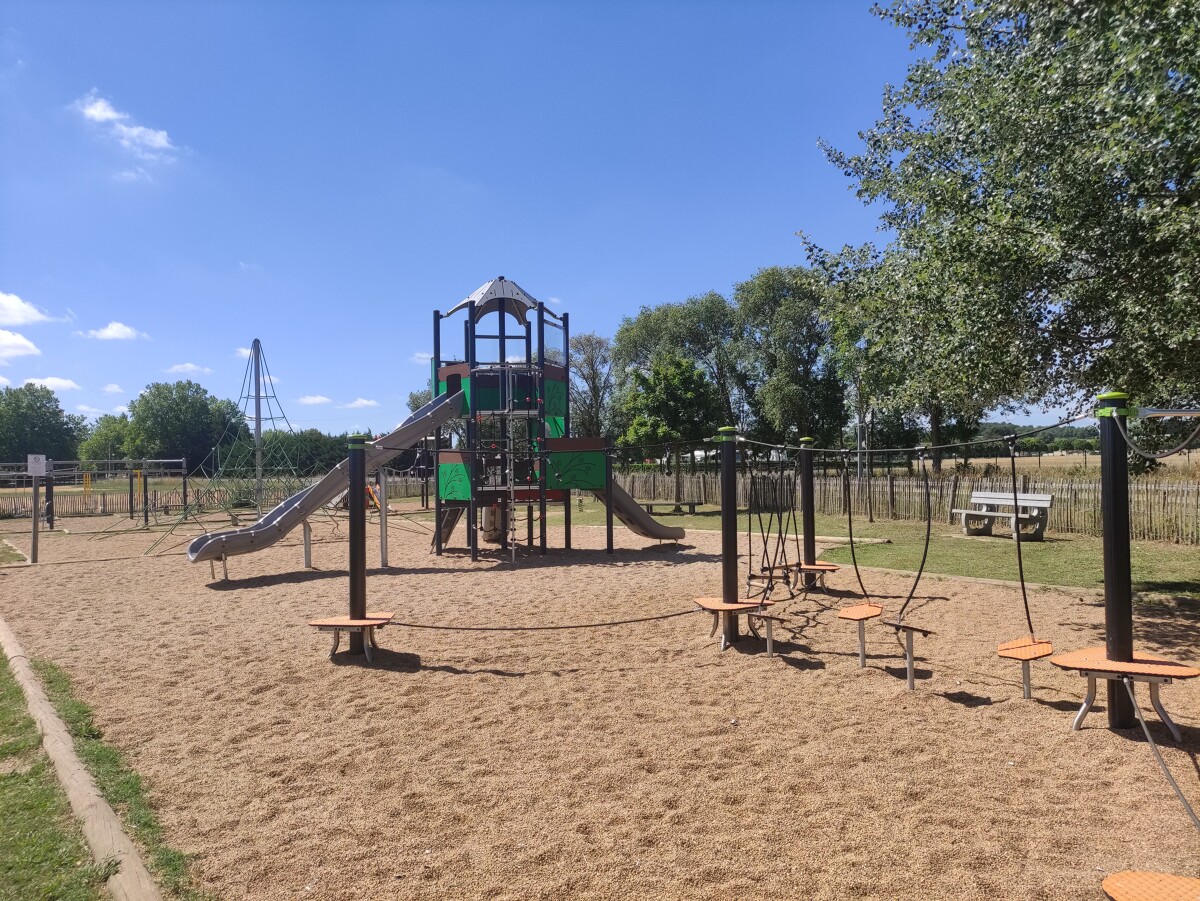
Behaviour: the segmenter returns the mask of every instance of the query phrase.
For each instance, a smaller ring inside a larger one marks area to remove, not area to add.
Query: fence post
[[[889,470],[887,477],[887,486],[889,514],[889,519],[895,520],[895,477]]]
[[[953,510],[957,505],[957,494],[959,479],[957,471],[952,477],[950,493],[948,498],[947,519],[947,524],[953,524],[954,518]]]

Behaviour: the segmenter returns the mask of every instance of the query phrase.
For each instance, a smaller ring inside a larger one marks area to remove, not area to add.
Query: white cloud
[[[40,322],[49,321],[50,317],[43,312],[15,294],[0,292],[0,325],[22,325]]]
[[[104,413],[106,411],[84,404],[80,404],[75,408],[79,412],[88,415],[99,415]]]
[[[128,405],[119,405],[113,408],[113,413],[119,415],[123,415],[128,414],[129,410]]]
[[[133,340],[139,337],[148,337],[147,335],[123,323],[116,321],[111,321],[101,329],[95,329],[76,333],[92,339],[103,340]]]
[[[410,362],[421,365],[426,365],[433,359],[433,354],[426,352],[415,352],[410,358]]]
[[[307,395],[298,398],[298,403],[302,405],[317,405],[330,403],[331,399],[322,395]]]
[[[21,334],[0,328],[0,365],[6,364],[9,359],[21,356],[33,356],[40,355],[41,351],[30,341]]]
[[[152,175],[144,168],[139,165],[133,168],[119,171],[113,174],[112,178],[116,181],[126,183],[132,183],[142,181],[150,182],[154,181]]]
[[[144,161],[169,162],[174,161],[177,149],[165,130],[151,128],[134,123],[130,115],[116,109],[108,99],[99,96],[97,91],[93,90],[77,100],[71,105],[86,120],[95,124],[124,149],[137,158]],[[148,176],[139,166],[116,175],[119,180],[137,180]]]
[[[213,371],[207,367],[203,367],[193,363],[187,362],[188,363],[176,364],[163,371],[170,374],[209,374]]]
[[[10,386],[12,382],[3,376],[0,376],[0,387]]]
[[[341,409],[359,409],[379,406],[379,402],[371,399],[365,399],[360,397],[347,404],[341,405]]]
[[[242,347],[238,347],[236,350],[236,355],[243,359],[247,359],[251,357],[252,353],[251,348]]]
[[[103,392],[111,394],[118,394],[123,393],[123,389],[118,385],[114,383],[106,384],[102,389]]]
[[[242,261],[238,261],[237,266],[239,271],[244,272],[260,272],[263,270],[263,266],[257,263]]]
[[[48,377],[44,378],[28,378],[24,380],[24,385],[39,385],[50,389],[54,391],[77,390],[81,389],[81,386],[72,380],[56,377]]]
[[[546,301],[548,303],[555,306],[562,306],[563,302],[560,298],[556,297],[548,297]]]

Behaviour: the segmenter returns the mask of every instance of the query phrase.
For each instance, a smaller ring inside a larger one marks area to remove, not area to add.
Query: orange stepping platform
[[[764,598],[756,599],[740,599],[734,602],[725,602],[722,598],[705,597],[693,599],[695,603],[702,609],[713,614],[713,622],[710,637],[715,634],[723,618],[736,616],[744,613],[750,616],[757,616],[766,626],[767,657],[773,657],[773,639],[772,622],[778,617],[768,616],[763,613],[764,609],[778,603]],[[719,650],[724,651],[726,647],[724,630],[719,643]],[[752,620],[747,619],[751,630],[757,636]]]
[[[333,632],[333,641],[330,653],[331,659],[338,649],[342,631],[348,633],[365,632],[364,653],[368,662],[373,662],[372,649],[380,647],[375,638],[375,632],[390,623],[394,613],[389,611],[369,611],[364,618],[355,618],[348,616],[335,616],[312,620],[308,624],[319,631]]]
[[[1200,879],[1153,872],[1125,871],[1106,877],[1101,884],[1104,891],[1112,901],[1198,901],[1200,897]]]
[[[861,621],[882,615],[883,611],[883,605],[869,602],[865,602],[841,609],[838,613],[838,618],[853,621]]]
[[[998,656],[1003,658],[1024,661],[1029,661],[1043,658],[1053,653],[1053,646],[1050,641],[1027,637],[1004,643],[998,646]]]

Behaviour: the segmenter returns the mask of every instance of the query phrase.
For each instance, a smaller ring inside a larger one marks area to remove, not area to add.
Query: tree
[[[674,446],[677,458],[682,446],[689,445],[714,434],[721,418],[722,400],[720,393],[697,366],[679,355],[663,353],[652,359],[648,372],[635,371],[632,376],[632,390],[623,396],[624,415],[629,424],[619,443],[627,447],[653,447],[656,456],[665,455],[666,445]]]
[[[826,147],[830,159],[856,181],[860,198],[885,205],[881,224],[896,232],[895,252],[940,291],[925,302],[902,309],[904,321],[952,344],[944,354],[968,372],[972,365],[1001,366],[1017,375],[1017,389],[1059,401],[1108,387],[1121,387],[1150,402],[1163,395],[1195,394],[1200,381],[1200,318],[1194,315],[1200,277],[1200,5],[1137,0],[1120,3],[1063,3],[1008,0],[898,0],[879,14],[906,29],[923,56],[911,66],[903,86],[885,90],[882,117],[863,137],[865,148],[855,156]]]
[[[99,417],[93,425],[88,436],[79,446],[78,451],[80,460],[93,461],[126,458],[133,456],[128,445],[131,436],[129,417],[123,414],[119,415],[106,414]]]
[[[744,351],[742,369],[746,395],[755,417],[748,430],[754,437],[768,441],[793,441],[806,436],[813,437],[819,447],[835,444],[845,422],[844,389],[830,345],[831,334],[825,314],[827,286],[820,273],[797,267],[768,267],[735,286],[736,313],[743,339]]]
[[[609,425],[609,415],[614,389],[612,366],[612,341],[595,333],[584,333],[570,337],[570,397],[572,434],[582,437],[603,437]]]
[[[0,460],[23,462],[28,454],[45,454],[49,459],[68,460],[76,459],[79,443],[87,434],[86,418],[82,416],[64,413],[54,392],[48,388],[33,383],[19,387],[6,387],[0,395]]]
[[[739,414],[746,385],[737,364],[743,336],[734,306],[719,293],[710,292],[681,302],[662,304],[656,307],[642,307],[637,316],[623,320],[613,341],[613,361],[617,370],[618,388],[625,389],[630,374],[634,371],[648,372],[654,358],[662,354],[676,355],[696,362],[719,393],[725,422],[731,424],[743,421]]]
[[[205,460],[216,446],[233,444],[248,431],[245,419],[235,402],[214,398],[200,385],[188,380],[171,383],[155,383],[147,386],[138,397],[131,402],[129,440],[139,457],[164,459],[185,458],[193,468]]]

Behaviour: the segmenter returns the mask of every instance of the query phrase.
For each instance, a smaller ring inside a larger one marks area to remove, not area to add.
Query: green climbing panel
[[[438,487],[439,495],[442,500],[457,500],[466,501],[471,499],[469,471],[467,464],[459,462],[441,462],[438,467]]]
[[[561,451],[550,453],[547,471],[547,488],[554,489],[604,490],[606,483],[606,459],[604,451]]]

